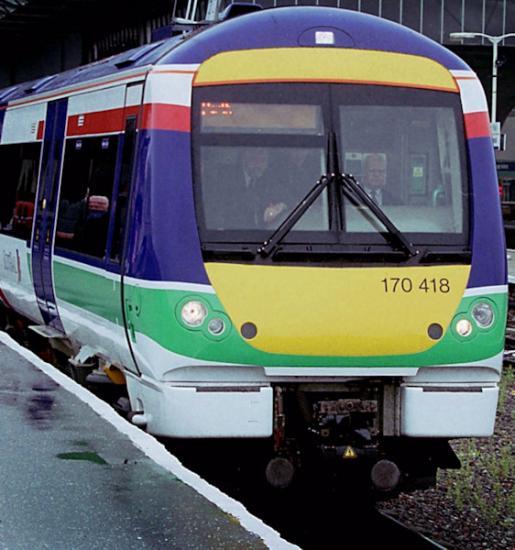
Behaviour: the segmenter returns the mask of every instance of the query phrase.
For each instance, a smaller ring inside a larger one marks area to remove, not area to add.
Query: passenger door
[[[43,152],[32,239],[32,277],[38,305],[45,323],[60,332],[65,332],[57,309],[52,274],[52,259],[58,192],[62,161],[68,100],[62,99],[48,102],[45,124],[43,143]]]
[[[138,130],[141,118],[143,87],[142,83],[127,85],[124,110],[124,129],[121,159],[120,175],[115,193],[115,207],[113,215],[113,228],[109,248],[109,267],[120,272],[120,303],[119,318],[123,319],[124,327],[132,361],[125,363],[125,367],[134,372],[139,372],[132,346],[135,341],[135,325],[141,310],[140,306],[134,302],[134,292],[130,291],[130,297],[126,291],[125,272],[127,264],[125,254],[128,233],[132,230],[131,202],[133,191],[133,181],[137,162]]]

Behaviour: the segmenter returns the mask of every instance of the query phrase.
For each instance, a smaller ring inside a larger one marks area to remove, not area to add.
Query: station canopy
[[[170,0],[153,0],[149,3],[135,2],[128,2],[126,0],[55,0],[0,0],[0,43],[3,48],[9,46],[18,49],[27,49],[29,45],[39,38],[51,36],[62,36],[69,33],[76,33],[84,35],[104,29],[109,30],[131,22],[154,12],[160,13],[170,8],[171,4]]]

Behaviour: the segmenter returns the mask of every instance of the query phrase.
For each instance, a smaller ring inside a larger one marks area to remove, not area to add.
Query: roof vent
[[[0,102],[4,101],[18,89],[19,85],[14,85],[2,91],[0,91]]]
[[[38,91],[42,88],[47,84],[54,80],[59,75],[51,75],[42,78],[38,80],[24,90],[26,94],[34,93],[34,92]]]
[[[133,64],[140,60],[146,55],[157,48],[162,45],[162,41],[157,43],[151,43],[144,46],[135,50],[129,55],[115,62],[115,66],[119,68],[123,68]]]

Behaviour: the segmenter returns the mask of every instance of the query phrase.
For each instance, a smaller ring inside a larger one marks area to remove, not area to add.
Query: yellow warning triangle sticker
[[[357,457],[357,455],[353,448],[351,446],[347,446],[343,454],[343,458],[346,459],[356,459]]]

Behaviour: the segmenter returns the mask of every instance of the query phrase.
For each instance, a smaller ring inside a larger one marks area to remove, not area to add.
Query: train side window
[[[114,180],[118,137],[114,136],[97,137],[68,140],[66,144],[57,222],[56,243],[58,247],[100,258],[105,256]]]
[[[137,117],[128,117],[126,121],[125,134],[125,139],[123,144],[121,172],[116,201],[116,208],[113,235],[110,253],[111,260],[120,263],[122,253],[125,233],[127,223],[133,167],[137,132]]]
[[[25,144],[0,145],[0,164],[2,172],[2,200],[0,204],[0,232],[25,239],[29,239],[31,235],[40,159],[41,143],[25,143]]]

